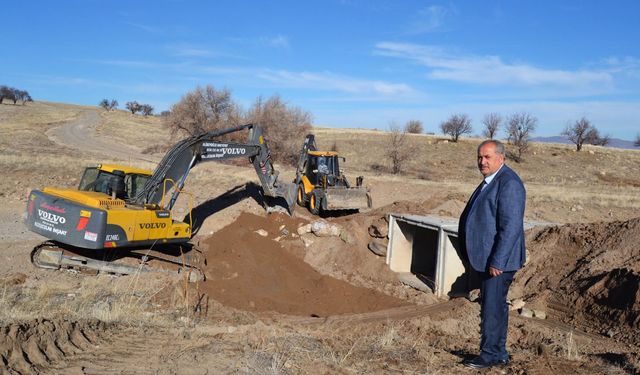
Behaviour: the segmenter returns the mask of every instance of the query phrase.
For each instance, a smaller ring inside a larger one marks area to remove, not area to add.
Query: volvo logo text
[[[64,224],[67,222],[66,221],[65,217],[58,215],[39,209],[38,210],[38,214],[40,218],[41,219],[48,222],[55,224]]]
[[[164,228],[166,227],[166,223],[139,223],[140,228],[143,229],[157,229]]]

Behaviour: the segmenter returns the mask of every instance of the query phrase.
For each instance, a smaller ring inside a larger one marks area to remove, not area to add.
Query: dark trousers
[[[507,294],[515,273],[515,271],[511,272],[504,272],[500,275],[492,278],[487,271],[481,274],[481,332],[480,355],[486,360],[490,362],[508,359],[508,354],[506,350],[506,342],[508,327],[508,315]]]

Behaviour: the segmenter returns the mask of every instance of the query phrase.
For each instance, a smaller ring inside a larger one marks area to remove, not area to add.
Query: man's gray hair
[[[479,151],[484,145],[489,144],[493,144],[495,147],[495,152],[504,156],[505,154],[505,147],[503,143],[497,140],[489,139],[484,141],[479,145],[477,150]]]

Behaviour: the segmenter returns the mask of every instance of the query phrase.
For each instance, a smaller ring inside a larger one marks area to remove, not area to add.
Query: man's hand
[[[504,272],[501,270],[490,266],[489,269],[489,274],[493,277],[495,277],[500,275]]]

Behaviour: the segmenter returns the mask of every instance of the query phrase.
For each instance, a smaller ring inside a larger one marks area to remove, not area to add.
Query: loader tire
[[[298,205],[304,207],[305,207],[306,204],[308,199],[307,195],[304,190],[304,187],[301,183],[299,186],[298,184],[297,194],[297,198],[296,200]]]
[[[313,190],[315,191],[312,191],[309,197],[309,208],[310,212],[314,215],[318,215],[320,214],[321,200],[317,191]]]

